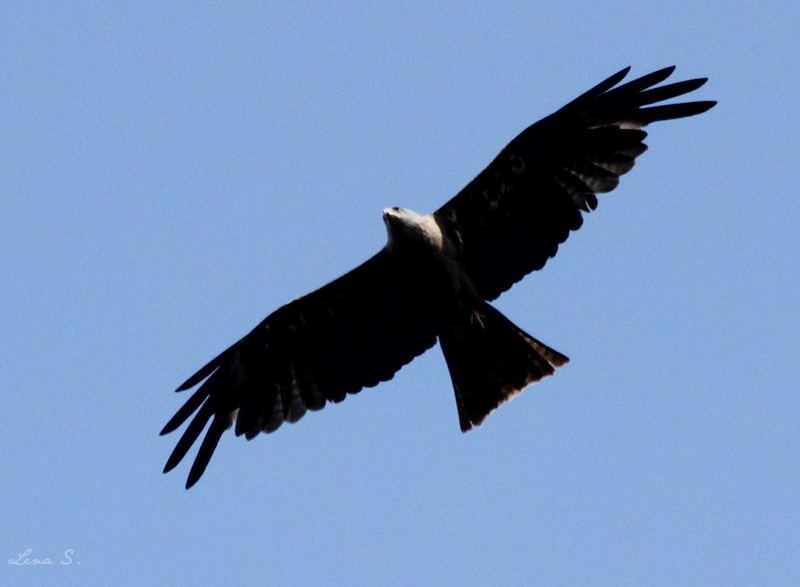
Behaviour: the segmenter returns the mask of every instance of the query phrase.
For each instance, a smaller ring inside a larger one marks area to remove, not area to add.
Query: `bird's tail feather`
[[[454,322],[440,337],[441,346],[453,381],[461,429],[465,432],[482,423],[486,416],[501,404],[518,394],[526,386],[554,373],[555,369],[567,363],[568,358],[538,341],[517,327],[498,311],[488,304],[483,304],[479,310]]]

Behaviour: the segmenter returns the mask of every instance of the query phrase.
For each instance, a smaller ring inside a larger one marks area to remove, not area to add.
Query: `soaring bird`
[[[392,378],[400,368],[436,344],[438,338],[452,380],[461,431],[480,425],[490,412],[531,384],[551,374],[569,359],[523,331],[488,303],[531,272],[542,268],[572,232],[583,224],[582,213],[597,208],[597,194],[612,191],[646,148],[644,127],[650,123],[702,114],[717,103],[706,101],[653,105],[694,91],[707,81],[704,77],[656,87],[674,72],[671,66],[618,86],[631,68],[624,69],[519,134],[465,188],[435,212],[424,216],[396,206],[382,211],[388,235],[387,244],[369,260],[334,281],[277,309],[245,336],[203,367],[176,390],[183,391],[202,384],[160,432],[169,434],[195,414],[165,465],[164,473],[174,469],[211,421],[190,471],[186,487],[194,485],[203,474],[223,432],[235,425],[235,434],[251,439],[261,432],[273,432],[284,422],[296,422],[306,413]]]

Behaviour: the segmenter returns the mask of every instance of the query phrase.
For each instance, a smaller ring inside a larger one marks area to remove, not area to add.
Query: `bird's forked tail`
[[[501,404],[518,394],[525,387],[555,372],[555,368],[568,363],[568,358],[538,341],[517,327],[498,311],[485,302],[478,311],[462,317],[447,328],[440,336],[440,342],[453,383],[461,428],[464,432],[482,423],[486,416]]]

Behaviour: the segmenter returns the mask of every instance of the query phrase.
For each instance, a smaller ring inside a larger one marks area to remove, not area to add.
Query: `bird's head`
[[[404,240],[408,238],[414,238],[415,234],[419,233],[422,216],[410,210],[398,207],[392,207],[383,209],[383,218],[386,226],[390,241],[399,239]]]
[[[412,243],[417,243],[435,247],[441,245],[441,233],[430,216],[423,216],[407,209],[396,207],[383,209],[383,217],[388,232],[389,248]]]

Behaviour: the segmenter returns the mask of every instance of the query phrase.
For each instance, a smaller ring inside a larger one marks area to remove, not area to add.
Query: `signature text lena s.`
[[[19,554],[17,559],[9,559],[9,564],[16,565],[51,565],[55,563],[49,558],[40,559],[38,558],[29,557],[33,550],[29,548],[24,552]],[[74,553],[73,549],[67,549],[64,553],[63,557],[59,561],[61,565],[68,565],[72,564],[73,560],[71,556]]]

